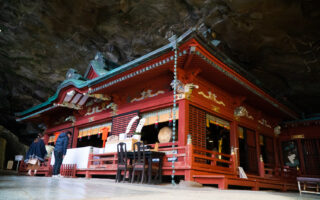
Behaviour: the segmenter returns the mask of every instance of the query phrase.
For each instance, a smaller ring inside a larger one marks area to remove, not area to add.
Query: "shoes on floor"
[[[60,174],[56,175],[52,175],[52,178],[62,178],[65,177]]]

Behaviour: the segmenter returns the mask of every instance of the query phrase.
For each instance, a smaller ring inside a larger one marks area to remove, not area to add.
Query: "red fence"
[[[72,177],[72,178],[76,177],[76,164],[63,164],[60,169],[60,174],[64,177]]]

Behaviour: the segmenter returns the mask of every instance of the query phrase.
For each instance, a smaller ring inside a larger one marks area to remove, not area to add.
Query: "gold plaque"
[[[300,135],[292,135],[291,138],[294,139],[303,139],[304,137],[304,135],[302,134],[298,134]]]

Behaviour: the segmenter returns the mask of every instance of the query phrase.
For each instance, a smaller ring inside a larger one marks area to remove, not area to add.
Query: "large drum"
[[[167,143],[172,141],[172,129],[168,127],[164,127],[162,128],[161,128],[158,135],[158,139],[160,143]]]

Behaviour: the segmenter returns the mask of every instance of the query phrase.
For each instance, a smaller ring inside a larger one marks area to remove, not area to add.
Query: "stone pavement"
[[[299,193],[289,193],[269,191],[230,190],[221,190],[211,187],[194,187],[176,186],[174,187],[169,184],[157,185],[147,185],[124,183],[114,183],[114,180],[110,179],[103,179],[67,178],[36,177],[18,176],[0,176],[0,199],[3,200],[9,199],[10,200],[29,200],[38,199],[45,200],[49,199],[60,200],[72,199],[76,200],[84,199],[89,200],[98,200],[103,199],[110,200],[126,200],[137,199],[142,200],[146,199],[151,200],[203,200],[208,199],[231,200],[302,200],[320,199],[320,196],[303,194],[300,198]]]

